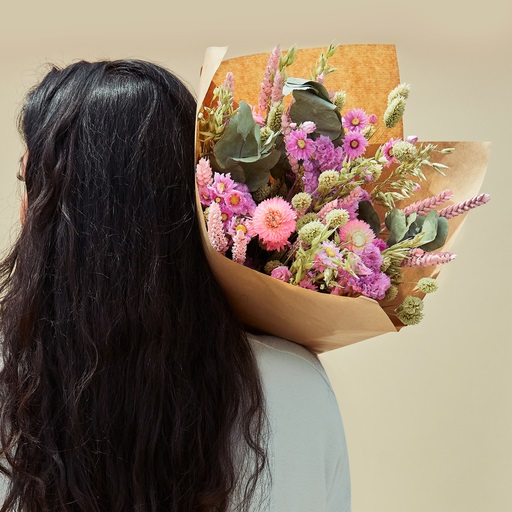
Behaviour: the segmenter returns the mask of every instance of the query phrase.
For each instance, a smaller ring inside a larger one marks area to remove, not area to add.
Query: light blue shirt
[[[351,512],[350,474],[345,435],[338,404],[327,375],[319,359],[301,345],[273,336],[247,333],[255,354],[259,367],[267,403],[267,410],[271,428],[271,443],[269,451],[273,482],[270,493],[269,512]]]

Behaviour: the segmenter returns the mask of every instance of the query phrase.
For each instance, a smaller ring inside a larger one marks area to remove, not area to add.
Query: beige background
[[[229,56],[268,51],[279,41],[284,49],[295,43],[301,47],[354,43],[396,43],[402,80],[414,85],[405,116],[405,134],[416,134],[425,140],[493,140],[492,156],[483,189],[494,197],[491,203],[472,213],[454,247],[460,257],[442,271],[440,278],[441,290],[426,302],[427,317],[420,326],[347,347],[321,356],[335,387],[345,425],[351,465],[354,512],[504,512],[512,510],[512,497],[509,490],[512,473],[511,347],[509,330],[512,282],[509,210],[512,168],[509,147],[512,112],[510,94],[512,40],[509,17],[501,0],[475,3],[438,1],[421,2],[316,2],[294,1],[281,8],[277,2],[185,2],[177,6],[161,1],[106,3],[95,0],[82,4],[61,1],[31,2],[8,6],[3,2],[0,14],[1,97],[0,101],[0,249],[5,250],[16,233],[19,192],[15,178],[22,147],[14,125],[24,92],[41,76],[43,64],[49,61],[63,65],[80,58],[91,59],[132,57],[153,60],[177,72],[195,88],[205,47],[211,45],[229,45]]]

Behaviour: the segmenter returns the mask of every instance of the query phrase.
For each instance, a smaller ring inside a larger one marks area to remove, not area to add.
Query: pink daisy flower
[[[364,154],[368,143],[368,141],[360,131],[353,130],[355,131],[348,131],[345,135],[343,144],[343,148],[346,156],[350,159],[354,159]]]
[[[330,241],[325,241],[321,243],[322,251],[321,251],[315,255],[315,262],[317,262],[324,267],[338,268],[338,265],[332,262],[333,258],[341,259],[341,254],[338,247],[334,242]]]
[[[227,227],[227,232],[234,240],[238,231],[242,231],[245,235],[248,243],[249,243],[251,239],[251,235],[249,233],[247,224],[248,220],[242,217],[233,216]]]
[[[230,209],[233,213],[238,215],[242,214],[246,214],[248,210],[248,206],[246,198],[246,194],[236,189],[232,189],[227,192],[224,197],[225,206]]]
[[[397,159],[393,156],[392,151],[393,146],[399,141],[402,140],[399,138],[395,140],[392,137],[382,148],[383,156],[388,160],[388,164],[384,164],[384,167],[388,167],[393,163],[397,163]]]
[[[375,235],[370,227],[365,221],[357,220],[351,220],[346,224],[339,228],[339,234],[341,242],[352,252],[361,251],[370,243],[375,239]]]
[[[359,108],[356,108],[349,111],[343,118],[342,123],[343,127],[350,131],[356,130],[361,131],[365,129],[368,124],[369,120],[368,116],[364,110]]]
[[[213,182],[210,186],[214,197],[220,197],[224,198],[226,194],[235,188],[235,182],[231,178],[230,173],[224,174],[219,173],[215,172]]]
[[[275,197],[262,201],[255,209],[252,220],[249,225],[250,234],[257,234],[261,240],[265,243],[267,250],[279,250],[283,248],[287,245],[288,238],[295,229],[296,223],[296,214],[289,203],[280,197]]]
[[[285,139],[286,151],[292,156],[298,160],[306,160],[312,155],[315,150],[315,143],[310,139],[308,139],[306,132],[302,129],[295,129]]]

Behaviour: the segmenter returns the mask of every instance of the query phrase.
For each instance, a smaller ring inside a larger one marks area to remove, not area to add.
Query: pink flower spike
[[[199,188],[204,187],[212,183],[213,179],[211,165],[210,167],[209,161],[205,158],[201,158],[197,164],[196,169],[196,181]]]
[[[228,241],[225,235],[223,227],[221,210],[219,206],[216,202],[212,202],[209,208],[207,227],[209,240],[213,248],[224,255],[228,248]]]
[[[231,92],[234,96],[234,74],[230,71],[228,72],[227,72],[223,86],[231,91]]]
[[[287,244],[288,238],[295,229],[296,221],[296,214],[290,204],[279,196],[262,201],[256,208],[249,226],[250,235],[257,234],[264,243],[268,251],[284,249]]]
[[[348,131],[345,135],[343,144],[343,148],[346,156],[350,159],[354,159],[363,155],[365,152],[368,142],[362,133],[362,132],[354,130],[355,131]]]
[[[281,53],[280,47],[278,44],[272,51],[269,57],[265,71],[263,81],[262,80],[258,106],[258,112],[263,117],[265,116],[272,93],[273,82],[277,69],[278,71],[279,60]]]
[[[436,195],[416,202],[409,205],[403,209],[404,214],[407,216],[412,213],[416,213],[419,215],[426,215],[430,211],[449,200],[453,195],[453,191],[447,189]]]
[[[456,255],[452,253],[448,252],[441,252],[437,253],[424,253],[423,255],[415,256],[410,256],[406,258],[402,261],[402,267],[421,267],[434,266],[447,263],[455,259]]]
[[[232,253],[232,259],[237,263],[242,264],[245,262],[246,258],[247,243],[247,239],[246,235],[242,229],[238,229],[233,240]]]
[[[274,269],[271,273],[271,277],[278,279],[285,282],[289,282],[289,281],[292,276],[292,275],[288,267],[284,266],[279,266]]]
[[[476,196],[467,200],[447,207],[439,211],[439,216],[449,219],[465,213],[471,209],[472,209],[487,203],[492,197],[488,194],[480,194]]]
[[[271,105],[275,103],[281,102],[283,98],[283,91],[284,81],[283,77],[278,69],[275,74],[272,88],[271,97]]]

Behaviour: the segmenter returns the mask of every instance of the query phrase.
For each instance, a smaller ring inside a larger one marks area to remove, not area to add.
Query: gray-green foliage
[[[418,215],[414,212],[407,217],[402,210],[394,209],[386,216],[385,223],[389,231],[389,235],[387,243],[388,248],[403,240],[413,238],[417,235],[422,234],[421,243],[418,247],[426,251],[432,251],[441,247],[445,243],[448,232],[448,224],[447,219],[443,217],[439,217],[437,211],[432,210],[425,216]]]
[[[332,140],[343,137],[342,120],[341,115],[335,104],[330,101],[329,94],[326,88],[321,84],[315,81],[296,78],[288,78],[285,83],[283,90],[284,95],[292,92],[295,100],[290,109],[290,116],[293,122],[298,124],[308,121],[314,121],[316,126],[316,133],[327,136]]]
[[[232,116],[224,133],[215,146],[213,151],[216,164],[225,172],[230,172],[232,177],[236,181],[247,184],[250,190],[254,191],[269,181],[270,170],[278,161],[281,153],[273,147],[277,134],[273,134],[262,143],[260,133],[260,126],[254,121],[251,109],[247,103],[241,101],[237,112]]]

